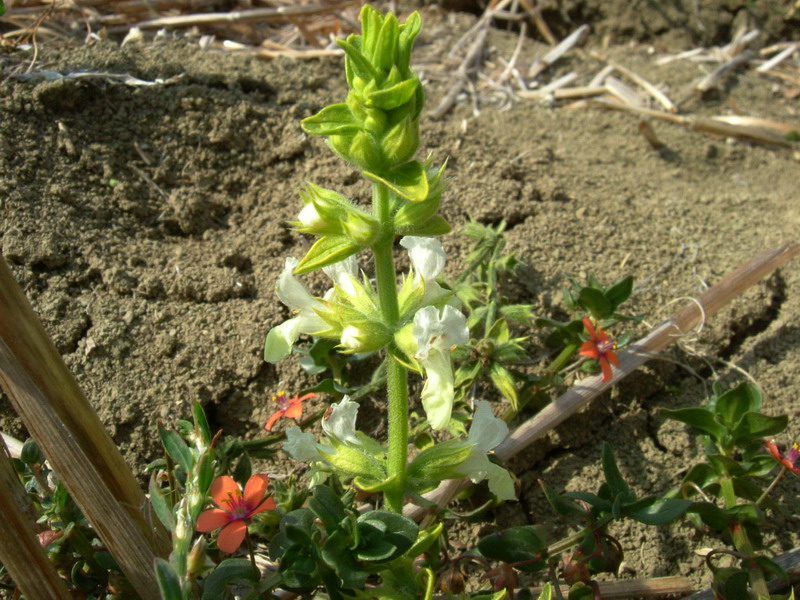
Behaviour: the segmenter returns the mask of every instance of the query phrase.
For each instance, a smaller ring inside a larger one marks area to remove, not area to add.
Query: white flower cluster
[[[440,242],[434,238],[406,236],[399,243],[408,251],[413,270],[403,286],[412,288],[414,293],[401,291],[401,296],[418,298],[400,318],[411,325],[412,336],[401,348],[423,369],[426,379],[422,393],[422,401],[428,421],[434,429],[445,429],[449,423],[454,399],[454,377],[450,355],[451,348],[469,341],[469,334],[465,317],[456,307],[446,303],[453,295],[435,281],[445,267],[445,254]],[[354,322],[351,318],[343,318],[339,327],[333,326],[331,315],[336,313],[336,306],[352,305],[367,313],[375,312],[375,293],[368,284],[359,281],[356,260],[352,257],[323,269],[335,285],[320,298],[313,296],[293,273],[298,261],[289,257],[277,285],[278,298],[294,312],[294,316],[271,330],[267,337],[264,354],[266,360],[274,363],[286,357],[301,334],[320,335],[339,338],[342,348],[352,351],[373,350],[383,345],[389,338],[376,341],[378,325],[371,327],[368,320]]]

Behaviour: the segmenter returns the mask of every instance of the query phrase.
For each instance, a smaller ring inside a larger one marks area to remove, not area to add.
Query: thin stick
[[[764,73],[769,71],[782,62],[796,51],[800,45],[796,44],[792,44],[765,62],[756,69],[757,72]]]
[[[16,411],[57,474],[142,598],[159,598],[160,594],[153,568],[154,558],[167,556],[170,541],[162,527],[145,513],[148,504],[138,483],[44,330],[4,260],[0,256],[0,383]],[[4,530],[0,535],[5,540],[15,535]]]
[[[536,60],[531,66],[528,72],[528,79],[534,79],[558,60],[580,41],[589,30],[588,25],[582,25],[570,34],[560,43],[541,58]]]
[[[679,576],[667,576],[644,579],[611,581],[599,582],[600,597],[604,600],[613,600],[629,598],[655,598],[685,594],[692,592],[692,584],[688,578]],[[568,595],[570,587],[562,583],[560,587],[564,598]],[[541,588],[533,588],[529,590],[535,595],[541,592]]]
[[[793,126],[778,122],[752,118],[727,116],[711,117],[684,116],[626,104],[616,101],[599,99],[591,101],[591,105],[616,110],[620,110],[658,119],[685,126],[692,130],[716,136],[733,137],[786,148],[793,148],[793,143],[784,137],[797,129]]]
[[[228,12],[206,13],[163,17],[144,21],[131,25],[112,27],[108,29],[112,34],[126,31],[132,27],[137,27],[143,30],[159,29],[173,27],[180,28],[225,23],[239,23],[257,21],[285,20],[291,17],[310,16],[338,11],[356,5],[352,0],[328,6],[314,5],[302,5],[284,6],[276,8],[261,8]]]
[[[669,319],[658,326],[648,335],[619,355],[620,365],[617,375],[610,382],[603,382],[600,374],[583,379],[510,434],[495,450],[495,455],[502,461],[508,460],[543,436],[592,400],[606,391],[670,344],[693,329],[702,320],[714,314],[753,285],[800,254],[800,243],[794,243],[761,253],[737,269],[705,292],[694,302],[679,310]],[[471,483],[465,478],[445,481],[435,490],[424,496],[442,508],[460,491]],[[427,514],[427,508],[408,504],[404,509],[404,515],[418,520]]]
[[[636,83],[650,94],[655,100],[661,104],[664,109],[670,112],[677,112],[677,106],[662,92],[654,85],[639,75],[623,65],[610,60],[607,63]]]

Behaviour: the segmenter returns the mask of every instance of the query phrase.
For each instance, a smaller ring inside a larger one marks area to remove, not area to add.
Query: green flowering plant
[[[348,476],[361,490],[384,493],[387,510],[400,513],[404,498],[430,490],[443,480],[467,475],[490,481],[490,486],[507,498],[514,497],[511,476],[485,456],[501,439],[489,444],[468,435],[422,451],[410,462],[408,372],[424,375],[421,400],[427,424],[436,431],[448,429],[456,396],[451,350],[468,341],[469,331],[455,292],[437,281],[445,267],[445,252],[436,237],[450,231],[450,225],[438,213],[445,184],[445,166],[414,159],[419,146],[419,121],[424,99],[422,87],[408,60],[422,22],[415,12],[401,25],[393,14],[383,15],[368,5],[361,12],[363,33],[338,42],[345,52],[345,70],[349,91],[345,102],[331,105],[301,122],[305,132],[326,137],[327,144],[336,154],[357,167],[373,187],[372,209],[363,208],[336,191],[309,184],[301,195],[304,205],[294,225],[298,231],[319,237],[302,259],[288,258],[277,285],[278,298],[295,312],[293,317],[268,332],[264,357],[274,363],[290,354],[301,333],[337,341],[337,348],[344,353],[383,353],[386,358],[388,437],[385,445],[356,430],[357,404],[346,395],[323,420],[324,443],[295,426],[287,427],[284,449],[297,459],[312,464],[321,481],[328,472]],[[333,284],[322,297],[313,296],[297,277],[322,268]],[[392,250],[397,239],[408,254],[412,268],[398,281]],[[367,249],[374,258],[376,288],[359,269],[355,254]],[[481,422],[497,418],[479,411]]]

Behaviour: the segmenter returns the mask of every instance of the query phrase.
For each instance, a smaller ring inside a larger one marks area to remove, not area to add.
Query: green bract
[[[346,77],[350,90],[345,103],[334,104],[323,109],[316,115],[304,120],[302,126],[306,132],[317,135],[327,136],[330,147],[346,160],[369,172],[383,174],[398,167],[413,171],[425,178],[418,163],[411,160],[419,147],[419,117],[423,106],[424,94],[418,78],[409,65],[410,53],[421,26],[420,16],[415,11],[402,26],[393,14],[383,15],[368,5],[363,7],[361,14],[363,34],[336,41],[345,52]],[[421,195],[414,198],[424,199],[426,192]]]

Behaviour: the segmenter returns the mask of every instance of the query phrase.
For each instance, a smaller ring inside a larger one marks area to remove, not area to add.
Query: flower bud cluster
[[[409,65],[410,56],[414,41],[420,30],[421,22],[419,15],[414,12],[402,26],[393,14],[384,15],[366,4],[361,13],[363,35],[351,35],[346,40],[336,40],[346,55],[346,77],[350,89],[346,102],[329,106],[316,115],[303,121],[303,127],[309,133],[327,136],[329,145],[341,157],[366,171],[381,173],[409,162],[419,147],[419,119],[425,97],[418,78]]]

